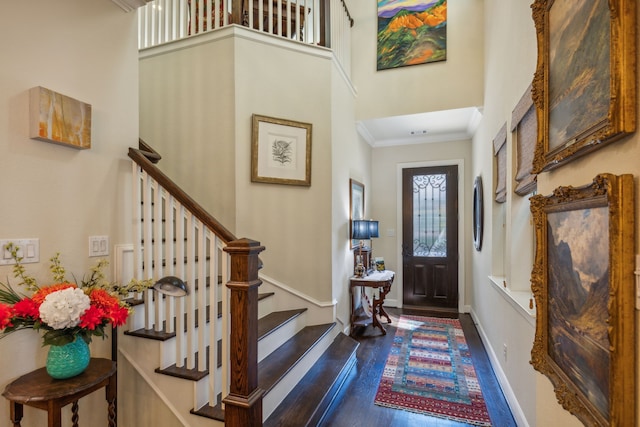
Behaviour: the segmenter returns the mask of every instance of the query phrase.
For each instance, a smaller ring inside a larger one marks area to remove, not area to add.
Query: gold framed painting
[[[590,184],[582,187],[559,187],[549,196],[536,195],[530,198],[536,236],[536,252],[531,281],[537,308],[535,339],[531,353],[533,367],[551,379],[559,403],[587,426],[635,426],[636,386],[634,291],[634,202],[633,175],[624,175],[600,174]]]
[[[597,0],[576,2],[572,0],[535,0],[532,6],[534,23],[537,31],[538,61],[532,87],[532,96],[536,107],[538,127],[538,135],[533,164],[533,173],[551,170],[635,131],[636,121],[636,0]]]
[[[270,117],[254,114],[252,118],[251,182],[257,182],[307,186],[311,186],[311,142],[312,124]]]

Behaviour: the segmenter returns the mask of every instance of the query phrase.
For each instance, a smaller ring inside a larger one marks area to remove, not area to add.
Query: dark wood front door
[[[439,166],[435,167],[409,168],[403,170],[402,187],[403,209],[402,253],[403,257],[403,306],[442,309],[458,309],[458,219],[457,204],[458,173],[457,166]]]

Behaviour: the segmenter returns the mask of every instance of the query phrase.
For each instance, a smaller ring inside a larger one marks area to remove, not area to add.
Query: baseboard
[[[520,427],[529,427],[528,422],[522,410],[516,397],[493,349],[489,344],[488,337],[481,325],[475,312],[471,308],[470,313],[484,346],[497,379],[503,392],[516,423]]]

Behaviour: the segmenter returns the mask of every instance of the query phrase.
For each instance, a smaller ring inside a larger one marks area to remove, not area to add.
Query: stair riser
[[[302,313],[277,329],[262,339],[258,343],[258,363],[266,357],[301,330],[306,326],[306,318],[305,313]]]
[[[332,343],[337,333],[337,328],[334,327],[331,331],[323,336],[305,355],[287,374],[287,375],[264,396],[263,401],[263,421],[267,419],[284,398],[289,394],[300,380],[306,373],[316,362],[325,351]]]

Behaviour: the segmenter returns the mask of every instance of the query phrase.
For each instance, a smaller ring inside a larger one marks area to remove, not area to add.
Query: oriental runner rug
[[[389,407],[480,426],[490,426],[491,422],[461,326],[459,319],[450,319],[402,315],[399,320],[394,340],[387,360],[374,403],[381,406]]]

